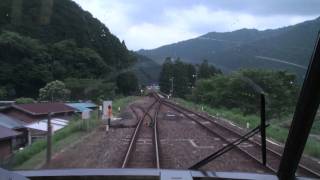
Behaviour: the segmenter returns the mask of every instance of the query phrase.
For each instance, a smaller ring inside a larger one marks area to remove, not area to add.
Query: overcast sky
[[[110,30],[114,34],[121,40],[125,40],[127,47],[132,50],[147,49],[155,48],[164,45],[196,37],[212,31],[223,32],[235,30],[243,28],[255,28],[261,30],[286,26],[291,25],[318,17],[320,14],[320,0],[157,0],[74,0],[84,9],[88,11],[105,24]]]

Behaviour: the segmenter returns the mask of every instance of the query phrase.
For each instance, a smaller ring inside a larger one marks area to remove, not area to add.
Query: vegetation
[[[52,148],[52,153],[54,154],[58,153],[62,151],[66,148],[70,148],[73,145],[84,139],[89,132],[83,131],[77,131],[62,139],[56,142]],[[18,164],[12,168],[15,170],[25,170],[36,169],[41,168],[44,164],[45,166],[46,148],[43,149],[43,150],[38,153],[34,154],[32,157],[25,161],[20,164]]]
[[[137,100],[138,97],[136,96],[126,96],[128,97],[117,98],[117,99],[113,101],[112,106],[113,111],[113,115],[116,116],[120,113],[118,110],[119,107],[120,109],[120,110],[124,108],[130,103],[136,100]]]
[[[56,80],[49,83],[43,88],[42,87],[39,91],[39,99],[41,100],[45,100],[53,102],[62,101],[67,100],[70,94],[70,90],[66,89],[65,85],[63,82],[59,81]]]
[[[157,84],[159,79],[160,69],[161,71],[161,65],[160,65],[156,63],[151,59],[148,58],[148,57],[135,53],[134,54],[137,59],[137,60],[136,64],[133,67],[133,72],[135,73],[140,84],[144,86],[145,85]]]
[[[118,38],[111,34],[106,27],[89,13],[83,10],[74,2],[70,0],[58,0],[50,1],[26,0],[18,1],[4,0],[0,2],[0,68],[0,99],[14,99],[18,97],[26,97],[37,98],[39,89],[43,87],[48,83],[55,80],[63,81],[67,79],[92,79],[93,83],[100,82],[109,84],[115,83],[117,77],[122,70],[130,68],[135,62],[135,56],[132,52],[128,51],[124,42],[120,42]],[[114,88],[104,88],[104,90],[111,90],[108,93],[104,92],[97,95],[102,97],[108,94],[113,94]],[[77,96],[78,99],[87,98]],[[43,7],[47,8],[44,12]],[[73,93],[71,97],[75,97]]]
[[[256,69],[244,69],[228,75],[222,75],[212,76],[211,78],[199,80],[196,85],[192,94],[191,99],[196,102],[210,105],[212,107],[221,107],[230,109],[234,108],[238,108],[245,114],[254,114],[259,112],[260,94],[262,93],[266,95],[267,101],[267,111],[274,116],[271,116],[279,118],[283,115],[286,115],[293,112],[296,103],[298,91],[298,86],[296,82],[295,75],[284,71],[276,71]]]
[[[195,65],[184,63],[178,57],[176,60],[172,61],[170,57],[167,57],[162,67],[159,80],[160,90],[165,93],[169,94],[169,93],[176,97],[181,97],[183,98],[190,94],[195,84],[197,77],[201,78],[210,77],[215,75],[221,72],[211,65],[208,65],[208,63],[205,59],[200,66],[198,73]]]
[[[22,97],[22,98],[15,99],[15,103],[18,104],[28,104],[33,103],[36,101],[32,98],[26,98]]]
[[[132,95],[136,94],[139,90],[138,80],[134,73],[130,72],[124,72],[119,75],[116,80],[117,86],[119,88],[118,92],[126,96],[131,95]]]
[[[204,60],[200,65],[199,69],[198,78],[201,79],[205,79],[210,78],[210,77],[215,75],[216,74],[221,74],[222,72],[218,69],[217,69],[213,66],[208,64],[208,60]]]
[[[92,100],[96,102],[98,102],[103,99],[111,98],[111,99],[115,97],[116,95],[116,87],[115,83],[102,79],[84,79],[72,78],[68,78],[64,80],[64,81],[66,88],[70,90],[70,99],[75,100]]]
[[[231,121],[235,123],[241,127],[246,128],[248,122],[250,124],[249,128],[255,127],[260,124],[260,119],[258,115],[245,115],[238,109],[215,108],[209,106],[204,104],[200,104],[189,101],[183,100],[185,99],[176,98],[175,101],[184,106],[193,109],[197,111],[204,111],[211,115],[221,118],[224,118]],[[279,121],[279,119],[270,119],[267,121],[271,124],[267,129],[267,137],[274,140],[284,144],[287,138],[288,134],[288,127],[282,127],[281,125],[283,121]],[[320,158],[320,148],[318,140],[311,137],[309,137],[308,141],[305,148],[304,153],[311,156],[315,157]],[[291,118],[290,116],[284,118]]]

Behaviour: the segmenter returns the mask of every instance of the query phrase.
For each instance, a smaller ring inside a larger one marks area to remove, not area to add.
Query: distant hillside
[[[136,63],[133,67],[134,71],[138,78],[140,83],[144,85],[157,84],[159,79],[160,69],[161,71],[161,66],[146,56],[140,55],[136,53],[137,62]]]
[[[303,76],[311,55],[318,31],[320,30],[320,18],[317,19],[282,28],[271,30],[260,31],[253,29],[243,29],[231,32],[221,33],[212,32],[196,38],[172,44],[149,50],[141,50],[137,52],[148,57],[161,64],[166,57],[179,57],[183,60],[192,63],[199,63],[204,59],[208,59],[210,63],[214,64],[219,68],[226,72],[236,70],[240,68],[260,68],[285,69],[297,73],[301,77]]]
[[[109,66],[113,66],[118,68],[127,67],[132,63],[127,50],[116,36],[112,35],[107,27],[97,19],[92,16],[89,12],[85,11],[78,5],[74,2],[70,0],[0,0],[0,30],[5,30],[17,32],[22,35],[41,40],[42,42],[53,43],[68,39],[73,39],[81,47],[91,48],[98,52]]]
[[[79,79],[106,80],[111,82],[115,81],[115,77],[111,76],[130,68],[134,65],[135,59],[131,52],[127,50],[125,43],[120,41],[117,37],[110,33],[109,29],[102,23],[88,12],[84,11],[81,7],[71,0],[0,0],[0,7],[0,99],[7,99],[19,97],[37,97],[39,88],[43,88],[46,83],[56,79],[60,80],[64,80],[68,78]]]

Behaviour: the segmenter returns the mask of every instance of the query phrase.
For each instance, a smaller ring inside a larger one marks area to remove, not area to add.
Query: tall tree
[[[97,101],[105,99],[111,99],[115,96],[116,84],[102,79],[86,79],[72,78],[68,78],[64,80],[64,82],[67,88],[71,91],[70,98],[72,100],[90,100]]]
[[[49,63],[50,59],[46,46],[34,39],[27,37],[25,37],[13,32],[5,31],[1,33],[0,38],[0,84],[7,89],[8,96],[12,98],[17,97],[37,97],[37,93],[39,88],[43,87],[48,81],[52,79]]]
[[[187,64],[183,63],[180,59],[181,58],[177,58],[174,63],[173,74],[174,79],[173,95],[177,97],[185,97],[185,96],[190,90],[190,85],[188,77],[188,71]]]
[[[222,72],[216,68],[212,65],[209,65],[208,60],[205,59],[200,65],[199,70],[198,77],[199,79],[203,78],[205,79],[215,75],[215,74],[219,74]]]
[[[267,109],[271,117],[279,117],[283,114],[292,112],[296,103],[298,91],[298,87],[295,75],[284,71],[275,71],[256,69],[242,69],[244,70],[227,75],[217,75],[207,79],[202,79],[197,82],[195,90],[193,92],[193,98],[195,101],[204,103],[216,107],[239,108],[243,113],[248,114],[259,112],[259,97],[261,93],[266,94],[267,100]]]
[[[173,76],[173,70],[174,72],[173,66],[173,62],[172,62],[170,57],[167,57],[164,62],[162,66],[162,68],[160,74],[159,81],[160,91],[164,92],[165,93],[169,94],[171,89],[171,80],[170,80]]]
[[[39,91],[39,99],[41,100],[45,100],[53,102],[68,100],[70,94],[70,90],[68,90],[63,82],[57,80],[49,83],[43,88],[42,87]]]
[[[116,81],[119,93],[121,93],[125,95],[132,95],[136,93],[139,89],[138,79],[137,78],[133,72],[124,72],[126,73],[122,73],[117,77]]]
[[[188,83],[188,84],[190,87],[194,87],[195,85],[195,83],[198,77],[197,76],[196,67],[192,64],[186,64],[187,71]]]

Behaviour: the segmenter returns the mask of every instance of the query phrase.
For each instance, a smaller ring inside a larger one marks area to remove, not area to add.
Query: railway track
[[[182,114],[186,117],[194,122],[209,132],[213,134],[226,142],[226,143],[230,143],[242,136],[240,133],[220,123],[218,123],[217,119],[214,119],[207,117],[195,112],[174,103],[166,100],[162,100],[162,104],[167,106]],[[250,158],[259,163],[263,162],[262,161],[261,152],[261,143],[251,138],[249,140],[235,147]],[[267,148],[267,163],[266,168],[272,172],[276,174],[281,158],[281,153],[274,150],[270,148]],[[299,164],[298,175],[309,176],[319,178],[320,174],[314,170],[302,164]],[[154,93],[153,96],[158,100],[162,98],[159,95]]]
[[[122,162],[122,168],[132,168],[137,167],[142,168],[140,167],[149,168],[160,168],[160,155],[159,150],[160,148],[157,121],[158,112],[160,108],[161,104],[161,100],[157,100],[151,104],[146,110],[138,106],[137,108],[143,112],[143,116],[139,116],[134,107],[130,107],[133,112],[138,120],[137,124],[133,133],[130,139],[130,142],[125,155]],[[147,116],[152,123],[152,127],[144,125],[144,122],[147,121]],[[150,113],[151,109],[156,106],[154,115],[152,116]]]

